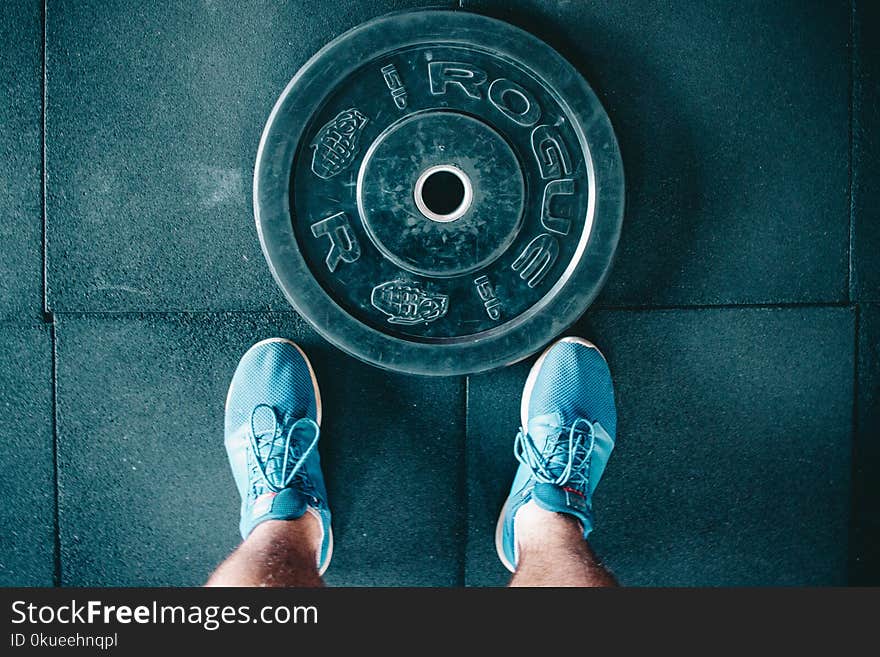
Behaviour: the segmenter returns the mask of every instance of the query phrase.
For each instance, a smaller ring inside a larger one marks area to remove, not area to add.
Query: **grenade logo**
[[[388,322],[392,324],[407,325],[431,322],[444,316],[448,309],[448,296],[440,294],[429,294],[415,286],[404,282],[396,281],[390,281],[377,286],[372,290],[371,302],[374,307],[388,316]]]
[[[360,111],[354,108],[350,108],[341,112],[320,129],[311,145],[314,150],[311,169],[321,179],[328,179],[340,173],[351,164],[357,154],[359,137],[368,120]]]

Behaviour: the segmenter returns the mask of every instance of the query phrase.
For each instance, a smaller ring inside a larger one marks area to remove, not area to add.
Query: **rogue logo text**
[[[428,62],[429,89],[433,95],[447,94],[450,87],[456,88],[474,99],[483,99],[485,95],[490,103],[512,122],[524,128],[532,128],[530,139],[533,154],[537,161],[542,179],[548,180],[543,190],[541,222],[545,231],[533,238],[511,266],[531,288],[538,286],[559,256],[559,237],[567,237],[571,228],[571,220],[551,209],[556,196],[570,196],[574,194],[574,179],[566,177],[571,174],[571,158],[558,132],[551,125],[539,124],[542,114],[542,109],[532,94],[520,85],[504,78],[497,78],[489,84],[487,72],[468,63],[445,61]]]

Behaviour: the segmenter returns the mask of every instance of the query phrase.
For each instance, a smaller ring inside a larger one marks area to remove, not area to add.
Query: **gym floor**
[[[385,12],[420,5],[406,0],[350,2],[212,0],[166,3],[113,0],[9,0],[2,19],[0,225],[0,468],[0,585],[198,585],[237,543],[238,500],[223,448],[223,398],[237,360],[251,343],[274,334],[296,339],[314,360],[326,402],[322,448],[335,524],[336,549],[327,582],[350,585],[501,585],[508,576],[494,554],[493,527],[516,465],[512,453],[520,391],[529,362],[472,377],[419,379],[375,370],[328,346],[292,311],[270,277],[254,228],[250,192],[257,143],[270,108],[292,75],[320,46],[346,29]],[[571,59],[595,89],[617,130],[627,177],[627,215],[614,271],[599,300],[573,330],[601,346],[615,375],[620,420],[618,444],[595,498],[594,547],[625,585],[828,585],[880,583],[880,352],[880,190],[880,61],[876,37],[878,5],[867,0],[752,2],[465,0],[465,8],[502,17],[539,35]]]

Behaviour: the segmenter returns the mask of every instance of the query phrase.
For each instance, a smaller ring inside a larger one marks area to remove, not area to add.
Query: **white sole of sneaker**
[[[538,358],[530,370],[523,389],[521,405],[521,427],[525,430],[528,426],[528,413],[529,401],[541,367],[550,350],[559,342],[580,344],[596,350],[604,360],[604,356],[598,348],[588,340],[574,336],[567,336],[556,341],[545,349]],[[503,523],[508,504],[506,500],[496,524],[495,538],[496,550],[499,558],[505,567],[511,572],[515,572],[515,565],[510,562],[504,554],[503,545]]]
[[[510,562],[505,556],[503,546],[503,523],[507,508],[508,502],[505,501],[496,524],[495,537],[496,552],[501,562],[511,573],[515,572],[515,565]]]
[[[328,551],[325,563],[323,565],[319,565],[319,576],[323,576],[330,564],[332,558],[334,545],[332,526],[329,530],[329,540]]]
[[[332,527],[329,528],[328,545],[328,550],[326,558],[323,564],[319,563],[317,564],[319,576],[323,576],[330,564],[332,557],[334,546]],[[317,519],[320,526],[322,520],[319,512],[315,509],[308,507],[307,512]],[[323,534],[320,541],[323,542]]]

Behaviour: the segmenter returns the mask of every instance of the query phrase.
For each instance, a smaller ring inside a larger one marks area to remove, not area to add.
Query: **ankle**
[[[291,520],[268,520],[257,525],[242,544],[215,572],[208,581],[208,586],[248,586],[252,587],[275,586],[322,586],[317,562],[321,539],[321,526],[313,514],[307,512],[302,517]]]
[[[517,510],[514,520],[514,531],[519,552],[537,550],[544,550],[560,545],[570,546],[574,543],[585,543],[582,526],[576,518],[570,515],[546,510],[537,505],[534,501],[529,501]]]
[[[271,545],[283,544],[292,552],[297,552],[314,556],[317,563],[322,545],[322,529],[320,521],[313,513],[307,510],[300,518],[280,520],[276,519],[263,521],[254,528],[248,539],[256,544]]]

